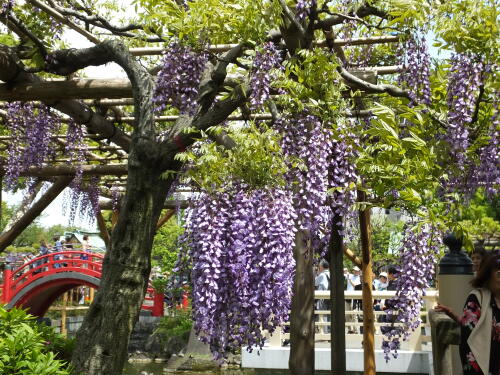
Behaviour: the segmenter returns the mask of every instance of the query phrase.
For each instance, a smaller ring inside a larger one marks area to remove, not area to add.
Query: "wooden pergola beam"
[[[168,209],[164,216],[161,217],[158,222],[156,227],[156,231],[157,231],[166,223],[167,223],[170,218],[174,215],[176,210],[174,209]]]
[[[345,246],[344,245],[343,252],[344,254],[354,265],[359,267],[360,269],[362,266],[362,260],[350,249]]]
[[[332,42],[338,46],[367,45],[399,42],[400,36],[378,36],[376,37],[366,37],[358,38],[340,39],[336,39]],[[132,55],[137,56],[142,56],[161,55],[165,52],[165,48],[161,47],[146,47],[142,48],[130,48],[129,50]],[[225,52],[236,46],[236,44],[223,44],[219,45],[212,45],[208,47],[208,50],[213,53]],[[324,40],[320,41],[314,41],[314,47],[327,47],[327,42]]]
[[[21,176],[40,177],[72,176],[76,174],[79,168],[78,166],[72,165],[56,165],[54,166],[48,166],[40,168],[36,167],[31,167],[21,173]],[[108,165],[85,165],[81,166],[83,175],[116,175],[114,176],[126,175],[128,169],[126,164],[110,164]],[[1,174],[4,172],[0,170]]]
[[[38,217],[49,204],[70,184],[73,179],[73,176],[60,176],[43,195],[39,200],[34,203],[32,207],[27,210],[12,226],[9,230],[0,235],[0,251],[5,250],[19,235],[23,231],[32,223],[34,219]]]
[[[177,207],[182,208],[187,208],[188,206],[188,201],[186,200],[166,200],[163,206],[164,209],[176,209]],[[99,206],[101,210],[111,210],[113,209],[113,205],[112,200],[108,199],[102,199],[100,200],[99,201]]]
[[[8,84],[0,84],[0,100],[9,101],[17,100],[21,101],[44,100],[83,99],[118,98],[127,98],[132,97],[132,85],[128,79],[77,79],[79,80],[59,81],[43,81],[17,85],[11,89]]]
[[[127,78],[118,78],[116,79],[82,79],[65,81],[40,81],[17,85],[13,88],[6,84],[0,84],[0,101],[26,101],[41,100],[45,101],[50,100],[87,99],[109,99],[132,98],[132,86],[130,82]],[[389,68],[391,69],[394,67],[369,67],[350,71],[357,77],[372,83],[379,71],[385,71]]]

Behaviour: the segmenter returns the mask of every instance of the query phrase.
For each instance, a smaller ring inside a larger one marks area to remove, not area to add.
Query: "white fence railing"
[[[431,341],[430,334],[430,325],[427,318],[427,312],[436,305],[438,298],[437,290],[429,289],[423,299],[421,315],[422,323],[421,327],[411,334],[407,341],[402,342],[400,350],[421,350],[423,343]],[[346,308],[345,314],[346,318],[345,328],[346,340],[346,348],[351,349],[361,349],[363,336],[362,331],[362,310],[347,309],[348,307],[353,305],[346,302]],[[329,327],[330,310],[315,310],[316,319],[315,326],[316,327],[315,342],[328,341],[332,339],[330,333],[326,333],[325,327]],[[381,329],[385,326],[390,326],[391,323],[379,322],[378,317],[387,314],[383,311],[374,311],[375,319],[375,347],[380,349],[383,336]],[[269,339],[269,346],[281,346],[285,340],[289,339],[290,335],[287,331],[286,327],[290,323],[284,323],[284,329],[276,331]],[[384,306],[384,300],[395,297],[395,291],[372,291],[373,300],[381,300],[380,306]],[[362,291],[345,291],[344,298],[347,300],[362,300]],[[330,291],[315,291],[315,299],[330,299]]]

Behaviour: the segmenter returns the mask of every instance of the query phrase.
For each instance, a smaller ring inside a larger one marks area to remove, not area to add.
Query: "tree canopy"
[[[325,253],[332,236],[346,236],[355,211],[375,207],[401,209],[413,218],[405,228],[401,264],[409,278],[401,278],[396,309],[406,327],[392,330],[384,347],[388,354],[418,321],[420,295],[434,268],[425,258],[437,256],[442,231],[466,232],[459,224],[460,212],[479,189],[489,200],[497,197],[500,180],[498,138],[499,45],[498,4],[484,0],[423,1],[411,0],[332,1],[315,0],[136,0],[131,4],[116,1],[56,0],[2,0],[0,42],[0,98],[4,102],[2,129],[4,184],[11,189],[33,184],[33,178],[55,182],[53,191],[68,185],[75,191],[72,206],[100,216],[99,195],[113,199],[120,215],[111,237],[111,248],[106,257],[102,286],[81,330],[73,362],[77,370],[90,374],[119,373],[125,359],[127,339],[144,295],[156,225],[167,196],[184,187],[196,192],[184,237],[193,263],[195,330],[219,358],[234,347],[262,345],[261,327],[276,329],[300,297],[298,285],[311,285],[313,252]],[[128,78],[102,82],[84,80],[86,67],[117,62]],[[299,369],[291,362],[292,373],[308,373]],[[81,37],[92,43],[81,49]],[[292,333],[297,325],[292,315]]]

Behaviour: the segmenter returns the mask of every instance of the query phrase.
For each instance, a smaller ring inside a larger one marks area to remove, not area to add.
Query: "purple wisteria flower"
[[[248,191],[241,185],[230,192],[222,192],[211,194],[204,193],[194,202],[194,206],[188,219],[186,231],[190,244],[190,253],[193,263],[192,273],[193,287],[193,314],[196,330],[201,340],[208,343],[215,358],[220,359],[230,352],[246,346],[249,351],[254,346],[262,347],[264,343],[262,328],[274,332],[283,322],[287,321],[291,302],[291,294],[295,263],[293,256],[293,249],[295,233],[295,216],[290,195],[286,191],[278,189],[263,189]]]
[[[382,344],[386,361],[390,360],[390,352],[396,358],[400,343],[408,338],[412,331],[418,328],[421,322],[420,317],[420,312],[422,304],[422,298],[425,294],[425,290],[429,285],[429,281],[433,278],[442,235],[436,227],[430,224],[423,224],[419,228],[409,222],[405,229],[403,242],[400,250],[399,273],[397,280],[397,289],[395,297],[387,304],[386,312],[388,317],[387,321],[397,323],[397,326],[393,325],[384,333],[385,337]]]
[[[19,102],[12,102],[7,104],[7,118],[6,125],[9,129],[12,136],[18,141],[10,143],[7,152],[6,185],[7,189],[14,189],[21,173],[31,167],[41,167],[44,162],[54,154],[54,147],[51,142],[53,134],[58,131],[60,124],[59,118],[53,115],[50,108],[42,104],[36,105],[30,102],[25,103]]]
[[[14,0],[3,0],[0,9],[0,17],[7,15],[13,8],[15,5],[15,4]]]
[[[398,78],[399,83],[408,88],[412,104],[424,103],[428,105],[431,101],[430,78],[430,58],[425,37],[416,35],[411,35],[406,42],[400,55],[401,57],[400,63],[403,67],[403,71]]]
[[[254,59],[250,77],[250,86],[252,90],[250,97],[251,108],[256,110],[261,108],[265,102],[270,96],[270,88],[272,81],[276,78],[276,74],[273,73],[273,70],[279,68],[282,60],[280,52],[273,43],[269,42],[263,45],[262,51],[257,51]]]
[[[469,131],[467,126],[472,120],[475,107],[476,96],[483,79],[483,75],[484,65],[478,57],[465,54],[456,54],[452,56],[447,98],[448,110],[448,128],[446,138],[450,145],[450,153],[453,159],[456,160],[457,165],[460,170],[465,170],[466,160],[466,151],[469,145]]]
[[[161,63],[162,67],[157,77],[154,98],[154,102],[156,106],[156,112],[163,112],[169,103],[179,110],[181,114],[186,114],[193,115],[196,108],[196,104],[201,77],[208,59],[207,54],[194,51],[191,47],[182,44],[178,42],[173,42],[169,44]]]

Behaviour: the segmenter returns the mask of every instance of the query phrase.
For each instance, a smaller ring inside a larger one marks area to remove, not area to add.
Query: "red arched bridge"
[[[80,251],[61,251],[37,257],[17,268],[12,269],[8,264],[3,272],[3,283],[0,287],[1,300],[8,308],[19,307],[26,309],[32,315],[42,317],[55,300],[64,293],[76,287],[85,286],[99,289],[102,267],[102,263],[104,256],[100,254]],[[142,309],[150,311],[153,316],[163,316],[163,294],[157,292],[149,285]]]

